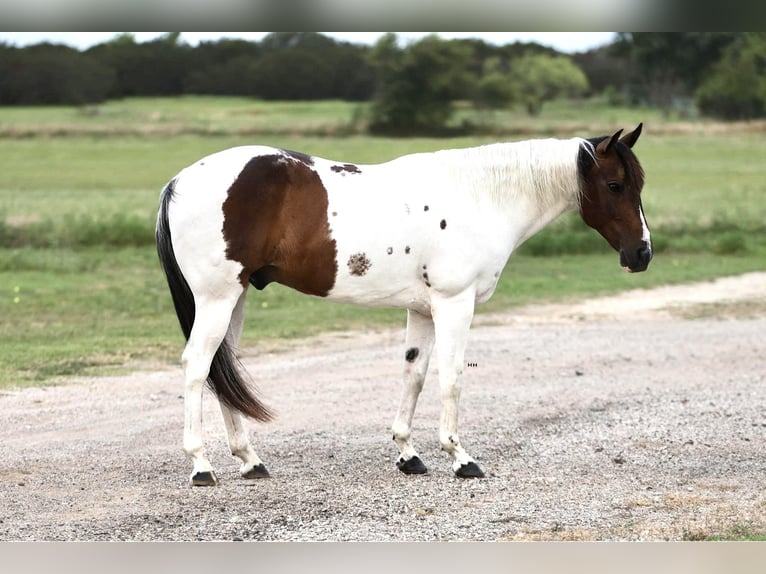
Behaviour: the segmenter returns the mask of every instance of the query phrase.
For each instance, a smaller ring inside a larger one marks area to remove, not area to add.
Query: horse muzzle
[[[636,272],[641,272],[646,270],[653,256],[651,245],[647,241],[642,241],[641,246],[635,250],[620,250],[620,264],[626,271],[631,273]]]

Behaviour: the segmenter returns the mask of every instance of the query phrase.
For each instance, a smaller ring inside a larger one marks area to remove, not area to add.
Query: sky
[[[437,32],[439,36],[445,39],[454,38],[480,38],[491,44],[502,45],[518,41],[527,42],[533,41],[567,53],[583,51],[609,43],[613,40],[615,33],[611,32]],[[46,41],[67,44],[79,49],[85,49],[93,45],[110,40],[119,32],[0,32],[0,41],[19,46],[24,46]],[[181,39],[195,46],[200,41],[207,41],[223,38],[241,38],[253,41],[261,40],[268,32],[182,32]],[[339,40],[363,44],[373,44],[384,32],[322,32]],[[405,41],[415,40],[431,32],[400,32],[399,37]],[[158,32],[134,32],[137,41],[142,42],[152,39],[162,34]]]

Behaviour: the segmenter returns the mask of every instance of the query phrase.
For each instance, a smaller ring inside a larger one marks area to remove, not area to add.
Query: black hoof
[[[397,468],[402,472],[406,474],[424,474],[427,472],[427,468],[418,456],[414,456],[408,460],[398,460],[396,464]]]
[[[270,476],[269,472],[263,464],[259,464],[241,475],[246,479],[254,479],[269,478]]]
[[[202,472],[195,473],[191,478],[191,486],[217,486],[219,483],[217,477],[213,471],[206,471]]]
[[[476,463],[472,462],[465,464],[461,465],[455,472],[456,476],[463,478],[484,478],[484,473]]]

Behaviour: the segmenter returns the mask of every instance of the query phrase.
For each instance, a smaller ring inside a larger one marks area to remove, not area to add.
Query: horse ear
[[[602,142],[598,144],[596,148],[596,152],[600,155],[606,155],[618,140],[623,130],[619,130],[609,138],[605,138]]]
[[[620,141],[631,149],[639,137],[641,133],[643,124],[639,122],[639,125],[631,132],[622,137]]]

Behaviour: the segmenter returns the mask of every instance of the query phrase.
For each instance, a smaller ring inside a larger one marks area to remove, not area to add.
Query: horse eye
[[[607,185],[609,190],[612,192],[618,192],[621,190],[621,186],[619,183],[615,182],[609,182]]]

